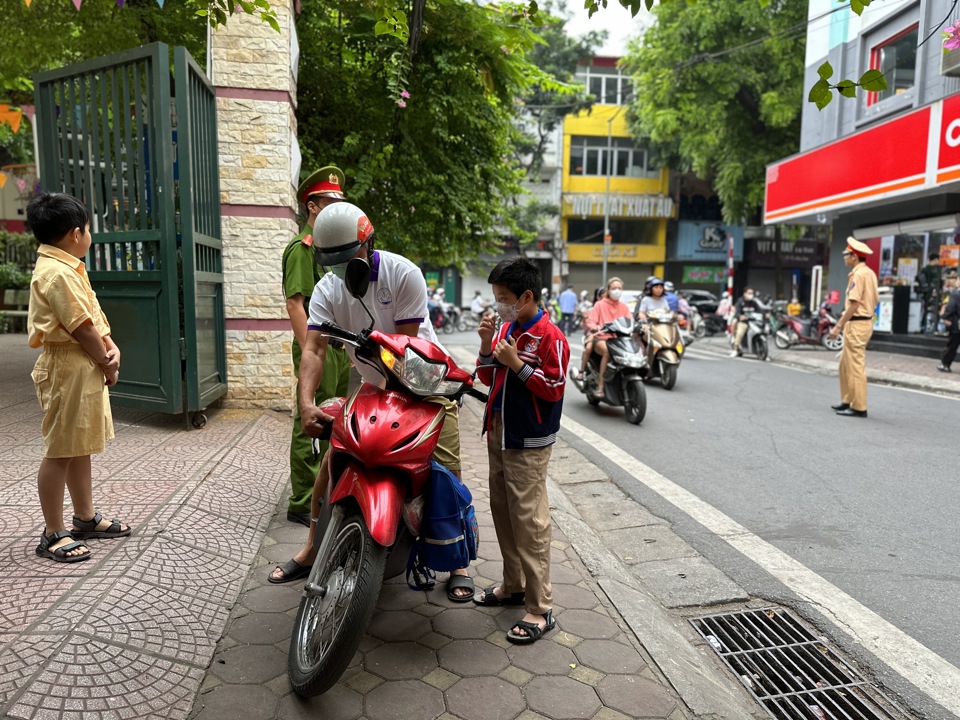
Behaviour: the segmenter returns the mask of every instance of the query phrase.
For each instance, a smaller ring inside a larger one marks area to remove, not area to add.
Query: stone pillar
[[[296,222],[296,176],[299,171],[299,151],[296,147],[296,83],[294,70],[297,52],[292,1],[272,3],[282,32],[242,12],[232,15],[225,26],[212,33],[213,80],[217,97],[227,355],[229,391],[224,401],[231,406],[290,409],[293,401],[290,347],[293,336],[284,305],[281,277],[281,255],[288,241],[299,232]]]

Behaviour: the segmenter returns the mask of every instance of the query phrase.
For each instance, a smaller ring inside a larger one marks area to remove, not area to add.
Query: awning
[[[818,215],[835,216],[841,212],[879,204],[892,198],[905,199],[912,195],[927,195],[946,184],[960,180],[960,93],[930,105],[870,127],[813,150],[770,164],[766,173],[764,223],[817,224]]]

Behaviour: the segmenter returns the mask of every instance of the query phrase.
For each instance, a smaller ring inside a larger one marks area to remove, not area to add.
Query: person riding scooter
[[[609,359],[609,353],[605,341],[613,335],[600,333],[600,329],[607,323],[622,317],[630,317],[630,308],[620,300],[624,283],[617,277],[611,277],[606,284],[606,296],[595,303],[585,322],[587,334],[585,338],[585,345],[580,370],[580,375],[585,372],[591,353],[596,352],[601,356],[598,385],[596,393],[597,397],[604,397],[604,375]]]
[[[644,294],[638,304],[635,315],[637,320],[641,323],[643,328],[641,342],[645,352],[649,336],[649,327],[647,317],[647,313],[658,310],[670,311],[669,303],[665,295],[665,286],[663,280],[652,275],[647,281]]]
[[[744,290],[743,296],[736,302],[734,309],[734,316],[736,319],[736,324],[733,349],[730,354],[730,357],[738,357],[742,355],[741,344],[748,327],[746,319],[746,314],[752,312],[763,313],[765,317],[769,316],[769,309],[757,300],[755,296],[755,292],[753,288],[749,287]]]

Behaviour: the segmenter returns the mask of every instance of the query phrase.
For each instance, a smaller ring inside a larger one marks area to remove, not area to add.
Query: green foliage
[[[869,92],[878,92],[886,89],[887,85],[885,76],[879,70],[873,69],[866,71],[856,83],[848,79],[842,80],[835,84],[831,84],[829,80],[833,73],[833,69],[829,62],[824,62],[818,69],[819,79],[811,88],[808,94],[808,100],[815,103],[821,110],[831,102],[833,97],[832,90],[836,89],[840,95],[850,98],[856,97],[856,90],[858,86]]]
[[[375,27],[383,18],[369,2],[344,0],[335,7],[320,3],[308,4],[296,20],[302,55],[298,89],[298,128],[304,173],[331,162],[339,165],[347,175],[347,198],[367,211],[377,231],[378,246],[439,265],[456,264],[498,246],[502,229],[512,232],[514,221],[507,213],[508,201],[519,193],[523,173],[513,158],[512,143],[517,110],[515,101],[538,71],[527,58],[537,39],[529,25],[517,21],[518,14],[512,6],[481,7],[462,0],[432,0],[424,6],[416,54],[410,59],[408,46],[392,33],[375,34]],[[393,93],[389,60],[403,54],[409,63],[404,108]]]
[[[683,171],[692,171],[711,180],[722,202],[725,220],[736,223],[754,214],[763,201],[765,165],[798,150],[804,62],[806,4],[786,3],[764,8],[757,1],[719,0],[697,3],[669,2],[653,10],[657,21],[630,50],[623,65],[633,75],[636,99],[628,116],[634,134],[653,151],[656,160]]]
[[[539,71],[522,96],[525,121],[515,144],[517,157],[530,179],[538,179],[546,146],[553,132],[562,121],[565,115],[591,109],[593,100],[584,87],[574,82],[578,63],[587,63],[606,38],[606,33],[593,31],[578,39],[572,38],[565,33],[566,4],[561,0],[555,7],[551,2],[538,11],[540,41],[527,56]]]
[[[16,263],[0,263],[0,289],[21,289],[29,287],[31,277],[31,273],[22,271]]]
[[[872,87],[867,87],[863,77],[856,83],[851,80],[844,79],[833,85],[829,84],[827,81],[833,70],[825,79],[822,75],[808,95],[809,102],[814,102],[821,111],[832,99],[832,90],[837,90],[842,96],[850,98],[856,97],[855,87],[860,86],[871,92],[886,89],[886,80],[882,79],[882,85],[874,76],[869,81]],[[771,0],[756,0],[761,10],[766,11],[771,8],[784,14],[792,14],[801,3],[784,2],[774,6]],[[654,0],[619,0],[620,5],[630,10],[635,17],[644,5],[649,12],[653,8]],[[584,5],[591,17],[602,8],[607,8],[609,0],[585,0]],[[860,16],[865,8],[871,4],[872,0],[850,0],[850,10]],[[686,4],[688,0],[659,0],[659,6],[664,7]],[[713,3],[700,2],[704,8],[712,7]],[[875,73],[882,78],[882,74],[875,69],[867,73]],[[802,76],[797,82],[802,86]],[[696,0],[689,0],[690,4],[695,4]]]

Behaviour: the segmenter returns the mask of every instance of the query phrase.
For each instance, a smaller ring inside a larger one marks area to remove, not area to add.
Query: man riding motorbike
[[[733,314],[736,320],[736,326],[733,349],[730,354],[730,357],[740,357],[742,353],[740,346],[748,327],[746,320],[746,314],[752,312],[758,312],[763,313],[765,317],[769,316],[769,309],[756,299],[754,288],[749,287],[744,290],[742,297],[736,302]]]

